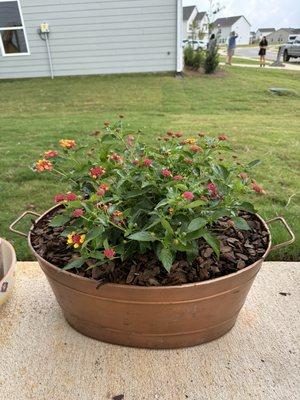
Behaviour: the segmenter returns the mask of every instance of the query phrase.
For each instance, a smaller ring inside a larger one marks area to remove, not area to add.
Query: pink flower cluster
[[[210,196],[214,198],[218,196],[218,192],[217,187],[214,183],[209,183],[207,186],[207,188],[210,194]]]
[[[172,176],[172,172],[169,170],[165,168],[161,170],[161,174],[165,177],[169,177]]]
[[[58,194],[54,197],[54,201],[57,203],[64,202],[74,201],[78,199],[78,196],[75,194],[70,192],[66,194]]]

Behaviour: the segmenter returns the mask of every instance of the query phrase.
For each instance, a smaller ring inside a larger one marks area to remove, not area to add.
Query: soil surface
[[[199,255],[192,264],[188,263],[184,253],[178,253],[177,258],[169,274],[164,269],[154,253],[149,253],[138,255],[133,259],[122,261],[118,260],[87,270],[84,266],[79,269],[70,270],[70,272],[95,280],[100,285],[109,282],[123,284],[143,286],[157,286],[178,285],[208,280],[236,272],[252,264],[263,257],[269,242],[269,235],[256,215],[242,212],[241,216],[246,219],[251,229],[246,231],[237,229],[227,217],[221,218],[212,228],[212,233],[220,240],[221,250],[219,259],[204,239],[198,239]],[[61,212],[61,209],[55,209],[33,227],[31,235],[32,246],[41,257],[58,267],[62,268],[80,255],[66,245],[66,238],[59,236],[65,227],[53,228],[48,225],[54,215]],[[93,260],[88,260],[86,267],[93,264]]]
[[[201,77],[205,76],[207,78],[223,78],[228,76],[229,75],[228,72],[221,69],[217,69],[214,73],[209,74],[205,74],[203,67],[197,70],[190,69],[192,68],[185,67],[183,73],[184,71],[184,76],[191,77]]]

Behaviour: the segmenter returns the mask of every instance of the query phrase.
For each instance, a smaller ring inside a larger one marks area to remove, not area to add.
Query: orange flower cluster
[[[76,145],[76,144],[75,140],[66,139],[62,139],[59,141],[59,145],[63,148],[70,149],[75,147]]]
[[[254,180],[251,186],[254,191],[259,194],[265,195],[266,193],[266,192],[261,185],[260,185],[255,181]]]
[[[42,160],[38,160],[35,165],[35,167],[36,171],[41,172],[46,171],[44,170],[51,171],[53,169],[53,165],[52,164],[49,160],[43,159]]]
[[[184,144],[190,144],[192,145],[196,143],[196,139],[192,137],[191,137],[189,138],[188,138],[184,140]]]
[[[118,210],[117,210],[113,212],[111,216],[112,222],[113,222],[118,225],[124,224],[123,213],[122,211]]]

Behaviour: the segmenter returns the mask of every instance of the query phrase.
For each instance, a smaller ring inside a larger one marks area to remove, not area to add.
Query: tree
[[[211,43],[206,53],[206,55],[203,67],[206,74],[211,74],[215,72],[219,64],[219,60],[218,47],[216,43],[216,39],[214,39],[213,43]]]
[[[199,40],[203,40],[205,38],[205,34],[206,34],[204,30],[199,30],[198,34],[198,38]]]
[[[190,29],[192,34],[192,39],[195,40],[197,39],[197,34],[199,27],[198,20],[195,19],[190,25]]]
[[[209,9],[207,13],[208,23],[208,28],[209,36],[210,36],[213,30],[214,26],[214,22],[216,18],[217,14],[218,14],[226,7],[218,2],[213,1],[215,0],[209,0]]]

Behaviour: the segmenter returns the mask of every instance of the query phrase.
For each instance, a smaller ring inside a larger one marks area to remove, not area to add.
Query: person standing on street
[[[258,55],[260,56],[260,67],[265,67],[265,60],[266,52],[268,44],[268,42],[266,38],[266,36],[263,36],[259,44],[259,51]]]
[[[236,40],[238,37],[238,36],[233,30],[230,35],[228,39],[227,40],[227,64],[230,65],[231,65],[232,61],[232,57],[233,57],[236,46]]]

